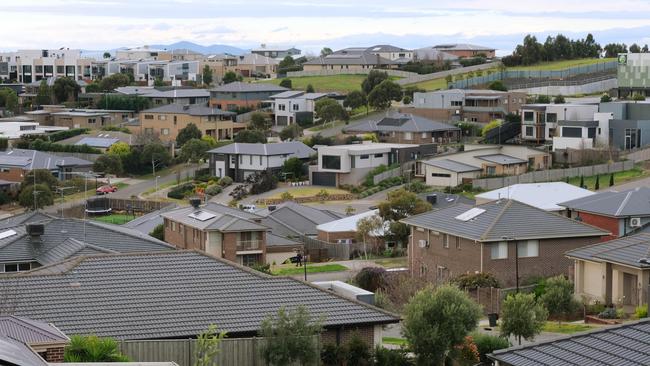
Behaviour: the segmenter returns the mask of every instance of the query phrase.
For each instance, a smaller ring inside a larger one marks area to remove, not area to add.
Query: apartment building
[[[117,59],[140,60],[172,60],[172,53],[168,51],[164,50],[150,48],[149,46],[145,45],[145,46],[122,49],[117,49],[114,58]]]
[[[414,93],[412,105],[399,110],[401,111],[418,115],[430,119],[444,121],[464,121],[486,123],[496,119],[503,119],[508,114],[517,114],[522,105],[526,102],[526,93],[520,92],[507,92],[488,90],[453,89],[428,92]]]
[[[90,76],[90,65],[92,60],[88,58],[83,58],[80,50],[63,48],[56,50],[19,50],[12,52],[0,52],[0,81],[14,81],[20,83],[30,83],[53,77],[69,77],[79,81]]]
[[[128,74],[132,75],[135,81],[146,82],[149,86],[153,86],[156,79],[171,83],[176,86],[180,86],[183,81],[199,81],[198,76],[200,72],[201,61],[185,61],[142,59],[106,59],[102,60],[92,61],[88,78],[94,80],[98,80],[104,77],[119,73]]]
[[[552,141],[554,137],[558,137],[562,136],[561,131],[558,131],[558,122],[563,122],[562,125],[567,129],[566,138],[575,134],[571,128],[576,124],[570,122],[589,121],[594,121],[594,116],[598,111],[598,105],[582,104],[526,104],[521,107],[521,139],[525,141],[541,144]],[[590,127],[589,123],[584,126]]]
[[[315,106],[318,100],[326,98],[336,98],[342,104],[342,96],[337,93],[309,93],[302,91],[294,91],[292,90],[272,95],[269,99],[272,100],[272,106],[274,113],[274,124],[277,126],[285,126],[300,122],[311,123],[316,119]]]

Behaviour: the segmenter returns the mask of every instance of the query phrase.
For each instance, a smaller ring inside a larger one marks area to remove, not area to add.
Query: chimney
[[[435,205],[437,202],[437,194],[431,194],[427,196],[427,202],[431,203],[429,204]]]
[[[201,199],[199,198],[194,197],[189,199],[190,205],[196,209],[199,209],[201,201]]]
[[[26,231],[27,233],[30,237],[30,241],[36,242],[40,242],[41,241],[41,237],[44,233],[44,224],[27,224],[26,227]]]

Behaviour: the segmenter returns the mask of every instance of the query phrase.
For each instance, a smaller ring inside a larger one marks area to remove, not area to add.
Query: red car
[[[108,185],[103,185],[105,186],[98,187],[96,190],[96,194],[98,195],[102,195],[118,191],[116,186]]]

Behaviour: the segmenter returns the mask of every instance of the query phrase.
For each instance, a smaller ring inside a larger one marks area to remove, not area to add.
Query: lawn
[[[303,197],[311,197],[316,196],[319,192],[323,190],[327,191],[330,195],[333,194],[346,194],[350,192],[340,189],[331,188],[311,187],[296,187],[294,188],[289,188],[288,191],[294,198]],[[281,198],[282,192],[266,198]]]
[[[441,79],[436,79],[420,82],[415,84],[411,84],[408,86],[415,86],[422,89],[429,91],[441,89],[447,89],[447,81],[443,78],[439,78]]]
[[[338,127],[344,125],[345,125],[345,121],[336,121],[334,122],[330,122],[323,124],[316,125],[309,128],[308,129],[309,131],[316,132],[331,128]]]
[[[566,323],[559,324],[554,321],[547,321],[543,328],[543,332],[557,333],[566,334],[570,334],[587,331],[595,328],[596,327],[584,324]]]
[[[130,215],[124,214],[109,214],[111,215],[99,216],[95,216],[90,218],[93,220],[98,221],[106,223],[121,225],[133,220],[135,216],[128,214]]]
[[[608,58],[602,59],[588,58],[586,59],[567,60],[548,62],[543,62],[538,64],[527,66],[520,66],[508,68],[509,71],[540,71],[557,70],[561,70],[570,68],[574,67],[590,65],[600,63],[610,62],[617,60],[614,58]]]
[[[344,271],[348,270],[348,267],[338,264],[312,265],[308,263],[307,268],[307,273],[316,273],[337,272]],[[304,273],[304,267],[296,267],[293,263],[288,265],[277,266],[272,269],[272,273],[275,275],[285,276],[290,275],[299,275]]]
[[[375,263],[382,266],[382,267],[389,268],[395,268],[408,267],[408,258],[406,257],[397,257],[393,258],[388,258],[378,259],[374,260]]]
[[[649,176],[650,172],[638,166],[630,170],[614,173],[614,183],[616,185],[635,180]],[[609,188],[610,174],[600,175],[599,183],[600,189],[605,189]],[[588,189],[593,190],[595,189],[596,176],[590,176],[588,177],[584,177],[584,184]],[[569,183],[576,186],[580,185],[581,177],[573,177],[569,179]]]
[[[408,345],[408,341],[406,339],[393,337],[383,337],[382,339],[382,343],[385,344],[400,346],[406,346]]]
[[[292,89],[299,90],[305,90],[310,83],[313,86],[316,92],[334,92],[336,91],[344,93],[361,89],[361,84],[368,75],[354,74],[344,74],[340,75],[316,76],[295,77],[289,78],[292,82]],[[259,81],[265,83],[272,83],[278,85],[283,80],[279,78]],[[397,77],[388,77],[392,80],[397,80]]]

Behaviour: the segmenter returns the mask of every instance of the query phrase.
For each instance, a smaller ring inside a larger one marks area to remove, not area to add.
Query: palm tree
[[[71,337],[70,345],[66,347],[64,354],[64,362],[126,362],[130,361],[127,356],[121,354],[118,349],[118,344],[114,339],[108,338],[101,338],[94,335],[88,336],[80,336],[76,335]]]

